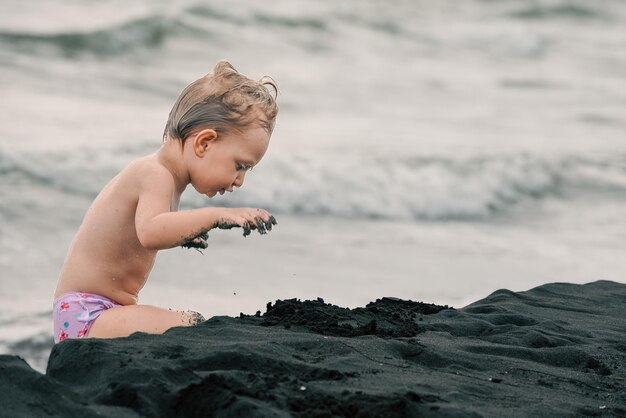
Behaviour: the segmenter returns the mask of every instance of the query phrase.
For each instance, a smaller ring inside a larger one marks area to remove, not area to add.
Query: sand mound
[[[212,318],[196,327],[172,329],[163,335],[135,334],[128,338],[109,340],[67,340],[53,348],[45,377],[14,356],[0,356],[0,393],[2,404],[24,416],[269,417],[296,417],[533,416],[626,416],[626,285],[604,281],[582,285],[556,283],[517,293],[502,289],[462,309],[457,309],[390,298],[379,299],[363,308],[345,309],[318,301],[287,300],[269,304],[264,314]]]

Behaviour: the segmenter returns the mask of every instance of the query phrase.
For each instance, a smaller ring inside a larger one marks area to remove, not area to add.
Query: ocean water
[[[131,160],[158,150],[169,109],[184,86],[208,72],[217,59],[228,58],[242,73],[257,78],[268,74],[278,82],[281,111],[267,156],[235,194],[210,200],[186,191],[183,208],[208,205],[265,207],[280,221],[269,235],[243,238],[238,231],[212,231],[206,251],[175,249],[161,253],[140,298],[139,302],[200,311],[207,316],[253,313],[277,298],[323,298],[328,302],[354,308],[384,295],[461,307],[502,287],[517,291],[554,281],[582,283],[603,279],[625,282],[626,204],[626,3],[620,0],[593,2],[579,0],[355,1],[351,2],[283,0],[271,2],[218,1],[58,2],[4,0],[0,10],[0,352],[20,355],[43,371],[52,342],[51,317],[52,292],[67,249],[87,207],[103,185]]]

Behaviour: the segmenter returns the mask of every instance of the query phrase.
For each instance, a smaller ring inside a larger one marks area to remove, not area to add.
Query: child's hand
[[[276,219],[268,212],[264,210],[256,208],[225,208],[223,213],[216,225],[217,228],[224,229],[230,229],[234,227],[242,227],[244,231],[244,237],[250,234],[251,230],[255,229],[261,234],[265,234],[272,229],[272,226],[277,224]]]
[[[188,248],[205,249],[208,247],[207,241],[208,237],[208,233],[204,232],[193,238],[187,241],[180,245],[184,248]]]
[[[261,234],[265,234],[272,229],[273,225],[277,224],[276,219],[268,212],[264,210],[255,208],[222,208],[218,220],[212,228],[231,229],[235,227],[242,227],[244,231],[244,237],[251,234],[251,230],[255,229]],[[187,240],[180,245],[185,248],[195,248],[199,250],[207,248],[208,233],[205,231]]]

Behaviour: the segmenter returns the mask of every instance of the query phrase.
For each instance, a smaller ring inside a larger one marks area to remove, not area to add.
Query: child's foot
[[[203,316],[203,315],[198,312],[194,311],[188,310],[189,318],[189,325],[194,326],[192,325],[197,325],[205,321],[206,320]]]

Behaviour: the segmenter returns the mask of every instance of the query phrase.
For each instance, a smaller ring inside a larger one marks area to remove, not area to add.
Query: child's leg
[[[195,325],[205,320],[200,313],[192,311],[181,311],[171,310],[149,305],[127,305],[109,309],[102,313],[93,323],[87,337],[106,338],[124,337],[139,331],[143,332],[160,334],[173,327]]]

